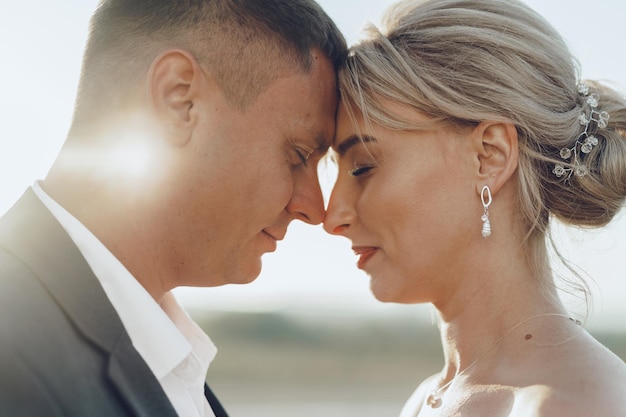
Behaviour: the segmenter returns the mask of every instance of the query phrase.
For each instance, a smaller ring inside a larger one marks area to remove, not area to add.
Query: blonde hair
[[[392,101],[428,114],[435,121],[461,126],[487,120],[513,123],[517,128],[520,146],[519,179],[519,208],[529,228],[529,234],[546,232],[550,214],[570,225],[602,226],[609,222],[622,206],[626,193],[626,101],[619,93],[597,82],[586,81],[600,97],[599,109],[610,112],[608,127],[597,131],[600,143],[583,161],[590,173],[583,177],[558,178],[552,171],[555,164],[564,162],[559,155],[560,149],[573,145],[583,129],[578,118],[586,107],[585,100],[576,90],[580,80],[578,65],[560,36],[543,18],[521,2],[513,0],[407,0],[396,4],[386,16],[384,33],[370,27],[370,37],[353,47],[345,67],[340,72],[340,91],[345,106],[363,113],[368,120],[396,129],[415,128],[412,123],[386,111],[382,103]]]
[[[392,7],[385,18],[382,32],[370,26],[367,39],[352,47],[346,66],[339,73],[341,97],[346,110],[361,112],[365,120],[395,129],[417,128],[412,120],[403,120],[386,110],[383,104],[389,101],[403,105],[431,116],[434,122],[460,126],[476,124],[483,120],[508,122],[516,126],[519,138],[520,156],[517,176],[519,193],[518,206],[527,232],[525,242],[531,263],[536,266],[544,264],[545,237],[551,215],[567,224],[599,227],[608,223],[622,206],[626,195],[626,101],[619,93],[600,83],[588,81],[591,91],[600,97],[598,109],[610,113],[608,126],[597,130],[598,144],[582,161],[590,173],[583,177],[572,176],[566,180],[553,174],[554,165],[566,162],[559,155],[561,148],[572,147],[584,128],[579,121],[580,114],[589,108],[576,88],[580,81],[579,66],[561,37],[547,21],[523,3],[516,0],[405,0]]]

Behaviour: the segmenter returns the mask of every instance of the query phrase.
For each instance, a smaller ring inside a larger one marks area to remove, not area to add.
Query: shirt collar
[[[207,355],[206,369],[215,355],[216,349],[206,334],[204,334],[182,309],[171,294],[167,295],[160,306],[112,253],[88,229],[66,210],[45,193],[37,181],[33,186],[34,192],[64,228],[75,243],[94,273],[119,316],[135,348],[159,380],[172,371],[192,352],[192,344],[196,345],[193,338],[200,338],[204,352],[198,352],[200,357]]]

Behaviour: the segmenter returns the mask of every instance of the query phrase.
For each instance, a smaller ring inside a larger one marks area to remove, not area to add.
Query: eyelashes
[[[309,159],[313,152],[311,151],[307,151],[301,148],[296,148],[295,151],[297,157],[299,161],[297,161],[306,167],[308,159]]]
[[[368,166],[363,166],[355,168],[350,170],[349,173],[351,176],[356,177],[360,176],[370,171],[370,170],[375,167],[371,165],[366,165]]]

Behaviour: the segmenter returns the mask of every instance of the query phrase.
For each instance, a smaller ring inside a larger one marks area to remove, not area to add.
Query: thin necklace
[[[448,387],[450,387],[455,380],[466,373],[482,359],[490,353],[511,333],[516,329],[527,322],[539,317],[550,316],[557,316],[566,318],[580,326],[582,325],[581,321],[566,315],[557,313],[545,313],[534,315],[523,320],[516,324],[502,335],[490,348],[477,358],[464,369],[456,374],[451,380],[442,386],[432,391],[428,396],[426,400],[427,405],[432,408],[439,408],[442,404],[442,398],[443,394]],[[527,335],[525,339],[529,339],[532,335]],[[563,343],[568,341],[572,338],[568,338]]]

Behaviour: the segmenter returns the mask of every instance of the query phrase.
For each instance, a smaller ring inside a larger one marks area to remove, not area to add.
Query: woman
[[[445,360],[442,371],[424,381],[407,403],[401,416],[623,416],[626,411],[626,364],[584,331],[579,321],[571,318],[558,296],[547,253],[546,240],[551,217],[573,225],[604,226],[623,205],[626,189],[626,103],[621,96],[597,82],[580,83],[576,64],[560,36],[546,21],[518,0],[433,0],[400,2],[385,19],[386,32],[371,31],[371,37],[356,46],[340,75],[341,103],[334,146],[340,172],[329,202],[325,230],[351,239],[359,267],[370,275],[372,293],[381,301],[403,303],[432,303],[437,310]]]

